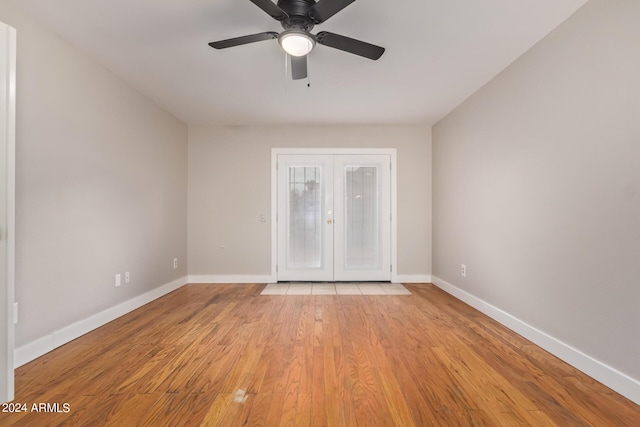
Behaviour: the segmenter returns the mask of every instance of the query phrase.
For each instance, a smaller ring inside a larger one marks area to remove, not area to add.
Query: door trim
[[[397,150],[394,148],[271,148],[271,275],[274,282],[277,281],[277,273],[278,251],[277,207],[278,203],[277,196],[278,183],[277,164],[278,155],[312,155],[316,154],[327,155],[389,155],[391,166],[390,176],[391,206],[391,242],[391,281],[396,283],[398,278],[397,264]]]
[[[1,101],[4,105],[4,114],[0,121],[6,122],[6,129],[0,136],[0,149],[5,150],[6,173],[6,224],[0,224],[1,239],[5,240],[6,248],[6,271],[0,287],[0,292],[4,293],[5,310],[5,317],[1,323],[6,329],[1,335],[4,339],[0,346],[3,353],[2,371],[0,375],[2,386],[0,393],[0,402],[12,401],[14,397],[14,305],[15,297],[14,293],[15,271],[15,126],[16,104],[16,30],[0,21],[0,42],[3,46],[4,57],[2,61],[5,69],[2,73],[1,83],[3,95]]]

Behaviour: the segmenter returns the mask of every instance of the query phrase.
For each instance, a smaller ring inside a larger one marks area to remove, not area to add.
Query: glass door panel
[[[358,269],[380,269],[380,228],[379,213],[380,209],[378,172],[379,166],[353,166],[349,165],[344,168],[344,219],[346,236],[344,240],[345,246],[344,251],[345,257],[344,261],[345,269],[351,270]]]
[[[322,170],[320,166],[292,166],[288,167],[289,178],[288,195],[289,199],[288,213],[287,264],[289,268],[321,268],[323,260],[322,251],[323,247],[322,236],[323,218],[322,194],[323,190],[322,177]]]

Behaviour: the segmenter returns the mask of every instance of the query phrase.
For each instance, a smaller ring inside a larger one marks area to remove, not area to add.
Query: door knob
[[[333,222],[333,220],[332,219],[328,219],[327,222],[327,224],[332,224]]]

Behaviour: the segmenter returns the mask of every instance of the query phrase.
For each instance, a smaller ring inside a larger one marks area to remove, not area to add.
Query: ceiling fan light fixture
[[[278,38],[280,44],[287,54],[298,57],[307,55],[314,47],[316,42],[314,38],[309,34],[305,32],[297,30],[289,30],[281,33]]]

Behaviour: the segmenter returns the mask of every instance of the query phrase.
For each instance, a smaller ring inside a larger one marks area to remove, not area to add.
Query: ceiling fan
[[[325,31],[322,31],[315,35],[310,33],[314,26],[322,23],[356,0],[297,0],[278,0],[277,5],[270,0],[249,0],[272,17],[280,22],[285,31],[280,33],[272,32],[265,32],[208,43],[212,48],[221,49],[277,38],[281,46],[290,57],[292,77],[295,80],[307,78],[307,54],[314,48],[317,43],[374,60],[379,59],[384,52],[384,48],[358,40]]]

